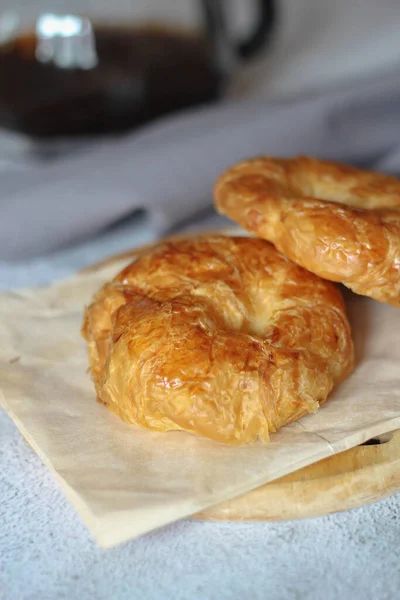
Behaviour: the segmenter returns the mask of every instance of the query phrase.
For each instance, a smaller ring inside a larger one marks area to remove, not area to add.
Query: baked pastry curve
[[[88,343],[90,365],[98,400],[127,422],[155,431],[184,430],[228,444],[243,444],[260,439],[267,442],[270,433],[308,413],[316,411],[335,385],[353,369],[353,345],[341,293],[335,286],[302,269],[278,253],[274,246],[260,239],[227,237],[219,235],[161,243],[127,267],[109,283],[102,287],[86,310],[82,332]]]
[[[261,157],[238,164],[221,175],[215,186],[215,202],[218,212],[231,218],[251,232],[271,242],[286,256],[298,264],[323,278],[342,283],[353,291],[396,306],[400,306],[400,181],[391,176],[360,170],[346,165],[303,157],[288,159]]]

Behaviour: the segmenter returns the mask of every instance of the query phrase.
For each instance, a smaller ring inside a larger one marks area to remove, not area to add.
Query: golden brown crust
[[[369,296],[377,300],[400,306],[400,181],[390,176],[364,171],[344,165],[303,157],[288,159],[278,159],[265,157],[242,162],[221,175],[215,187],[215,201],[217,209],[220,213],[228,216],[250,231],[274,244],[278,250],[303,267],[324,278],[342,283],[357,293]]]
[[[237,444],[268,439],[269,433],[309,412],[315,411],[336,384],[351,371],[353,364],[353,346],[340,292],[331,284],[311,274],[281,256],[272,245],[262,240],[213,236],[208,238],[195,238],[161,244],[124,269],[115,279],[100,290],[86,311],[82,332],[88,342],[91,371],[95,382],[98,399],[126,421],[157,431],[184,430],[226,443]]]

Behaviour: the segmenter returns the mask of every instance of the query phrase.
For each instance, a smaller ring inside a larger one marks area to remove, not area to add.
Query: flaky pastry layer
[[[217,210],[235,221],[254,234],[271,242],[286,256],[298,264],[323,278],[342,283],[355,292],[400,307],[400,181],[390,176],[361,170],[341,164],[304,157],[285,159],[264,157],[243,162],[230,169],[220,177],[215,187],[215,202]]]
[[[243,444],[260,439],[267,442],[270,433],[310,412],[316,411],[335,385],[349,373],[353,366],[353,344],[341,294],[334,285],[317,277],[280,255],[272,245],[260,239],[234,238],[216,235],[160,244],[128,266],[112,281],[103,286],[86,311],[82,331],[88,343],[91,372],[95,383],[98,400],[128,422],[154,431],[183,430],[228,444]]]

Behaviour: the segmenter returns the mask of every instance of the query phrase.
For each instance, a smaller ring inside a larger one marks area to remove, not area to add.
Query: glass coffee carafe
[[[204,104],[220,98],[239,61],[250,59],[267,44],[275,21],[275,8],[273,0],[243,0],[253,25],[245,40],[236,41],[228,26],[230,2],[221,0],[161,0],[67,1],[10,0],[9,8],[0,7],[0,127],[25,133],[35,138],[45,138],[67,135],[88,135],[130,130],[160,116],[188,107]]]

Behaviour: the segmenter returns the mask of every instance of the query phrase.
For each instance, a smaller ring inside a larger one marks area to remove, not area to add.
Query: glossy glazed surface
[[[226,443],[240,444],[269,438],[269,433],[309,412],[316,411],[335,385],[351,371],[353,364],[353,346],[341,294],[335,286],[306,271],[280,255],[272,245],[259,239],[212,236],[162,243],[140,257],[100,290],[86,311],[82,332],[88,343],[91,370],[99,400],[126,421],[155,431],[184,430]]]
[[[345,165],[303,157],[291,159],[279,159],[266,157],[250,160],[237,165],[220,176],[215,188],[215,201],[217,209],[220,213],[228,216],[256,235],[270,241],[285,255],[298,264],[325,279],[341,282],[356,293],[369,296],[377,300],[400,306],[400,181],[390,176],[364,171]]]

